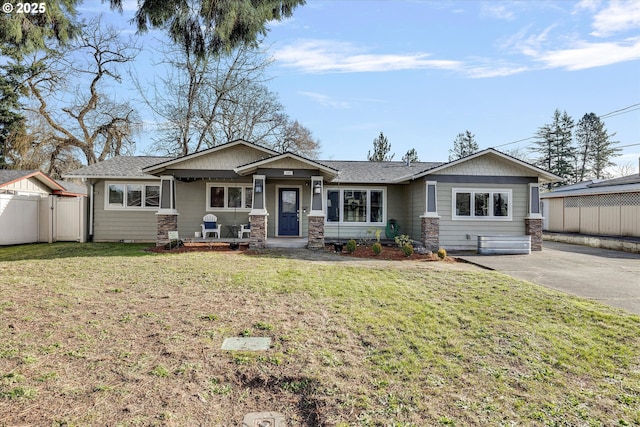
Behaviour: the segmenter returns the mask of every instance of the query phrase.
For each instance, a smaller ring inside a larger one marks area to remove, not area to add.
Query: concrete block
[[[242,427],[285,427],[285,421],[284,416],[278,413],[272,412],[263,412],[259,413],[250,413],[245,415],[243,422]]]

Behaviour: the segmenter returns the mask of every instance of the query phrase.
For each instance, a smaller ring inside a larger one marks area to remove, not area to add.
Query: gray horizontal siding
[[[147,242],[155,242],[157,234],[157,218],[155,209],[144,210],[124,209],[117,209],[105,210],[105,200],[106,188],[105,181],[101,180],[94,185],[94,208],[93,231],[93,239],[98,242],[107,241],[133,240]],[[125,181],[109,180],[110,183],[149,183],[149,181]]]
[[[477,236],[482,235],[525,235],[524,219],[528,211],[527,201],[528,195],[528,184],[510,185],[501,184],[449,183],[438,183],[437,189],[438,197],[438,213],[440,217],[440,246],[449,249],[477,249]],[[473,220],[452,220],[452,188],[505,189],[512,189],[512,221]]]

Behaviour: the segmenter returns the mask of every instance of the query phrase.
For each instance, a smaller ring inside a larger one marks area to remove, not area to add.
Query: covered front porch
[[[323,190],[325,180],[337,176],[337,171],[291,153],[287,153],[232,169],[232,173],[215,170],[210,171],[186,169],[175,170],[167,169],[161,171],[160,208],[157,213],[158,224],[157,245],[164,245],[168,240],[170,231],[178,231],[182,241],[205,243],[216,242],[248,244],[253,249],[272,247],[304,247],[319,249],[324,247],[325,212]],[[215,233],[212,237],[203,227],[204,222],[214,222]],[[241,226],[250,230],[247,234],[238,235]],[[205,215],[214,215],[206,220]]]

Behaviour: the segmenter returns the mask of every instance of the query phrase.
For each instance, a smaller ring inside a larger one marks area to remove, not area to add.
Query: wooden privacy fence
[[[620,236],[633,236],[640,237],[640,192],[630,192],[628,193],[619,193],[551,198],[547,198],[544,202],[548,204],[548,231]]]

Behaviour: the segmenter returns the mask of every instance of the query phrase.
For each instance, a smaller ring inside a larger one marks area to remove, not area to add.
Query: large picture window
[[[159,184],[146,184],[120,183],[116,184],[112,183],[107,183],[106,205],[107,209],[149,209],[159,207],[160,189]]]
[[[330,223],[335,222],[350,224],[379,224],[384,222],[384,191],[381,189],[347,189],[328,189],[326,195],[326,222]]]
[[[212,211],[230,209],[251,209],[252,205],[252,192],[253,190],[251,186],[226,185],[214,184],[207,184],[207,210]]]
[[[452,218],[455,220],[467,219],[492,220],[512,220],[512,191],[503,189],[498,190],[476,189],[459,189],[453,188],[453,207]]]

